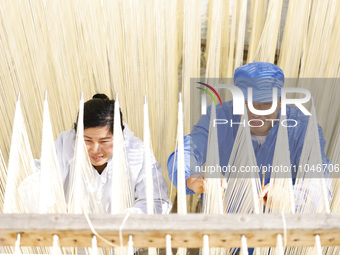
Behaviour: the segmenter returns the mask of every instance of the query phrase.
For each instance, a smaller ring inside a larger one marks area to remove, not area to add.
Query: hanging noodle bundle
[[[52,128],[50,120],[49,111],[47,100],[47,95],[45,95],[44,106],[43,126],[42,131],[41,159],[36,161],[35,165],[39,170],[26,178],[24,180],[20,185],[18,189],[20,201],[23,205],[25,212],[30,213],[66,213],[66,206],[60,170],[53,137]]]
[[[221,32],[224,18],[223,11],[223,0],[214,0],[214,4],[211,6],[212,10],[212,16],[208,18],[210,18],[210,23],[211,30],[209,34],[209,38],[207,50],[208,57],[207,60],[206,72],[205,77],[208,78],[215,78],[220,76],[220,66],[221,44],[221,40],[222,36]]]
[[[14,120],[13,129],[11,148],[8,166],[7,179],[6,184],[4,204],[3,213],[25,213],[25,208],[21,202],[20,195],[19,197],[18,189],[22,181],[30,175],[35,173],[35,168],[33,158],[23,117],[20,102],[20,98],[18,98]]]
[[[191,131],[193,124],[197,122],[200,117],[199,112],[193,111],[193,109],[197,109],[201,106],[199,100],[194,100],[195,96],[199,96],[200,92],[193,86],[193,80],[200,77],[201,59],[201,27],[200,18],[202,14],[201,5],[194,0],[190,0],[188,1],[183,1],[183,50],[178,49],[182,55],[182,70],[178,70],[182,74],[181,89],[183,101],[182,100],[183,110],[183,123],[184,129],[183,134],[187,134]],[[188,196],[188,209],[194,208],[190,212],[194,212],[197,207],[197,204],[199,200],[199,196]],[[177,111],[174,107],[173,109],[169,109],[169,111]],[[177,132],[177,140],[180,139]],[[170,198],[173,194],[170,191]],[[179,120],[178,118],[177,125],[179,125]]]
[[[242,0],[241,2],[239,18],[238,31],[237,36],[237,40],[235,56],[235,62],[234,69],[235,69],[240,66],[243,65],[243,53],[244,49],[245,31],[246,22],[247,12],[247,0]]]
[[[117,94],[115,102],[114,117],[113,142],[113,152],[112,163],[113,161],[111,172],[112,175],[111,180],[111,214],[117,214],[126,213],[127,209],[133,207],[133,198],[129,171],[130,171],[125,150],[123,133],[121,127],[119,100]]]
[[[239,169],[243,166],[249,166],[253,168],[252,171],[245,172],[239,171],[229,173],[226,177],[227,181],[227,184],[224,191],[225,212],[230,213],[252,213],[250,212],[260,213],[258,196],[261,187],[256,162],[256,160],[254,152],[252,148],[252,142],[250,136],[249,126],[241,124],[237,133],[228,165],[233,166]],[[247,123],[247,113],[241,117],[240,123]]]
[[[261,188],[259,176],[259,170],[256,164],[256,160],[252,145],[249,126],[241,123],[248,123],[248,117],[246,111],[245,114],[241,116],[240,123],[235,139],[232,151],[229,159],[228,166],[235,167],[237,170],[244,166],[249,166],[252,171],[232,171],[225,176],[226,180],[226,184],[224,184],[223,204],[224,208],[223,212],[228,213],[252,213],[259,214],[260,212],[261,204],[258,198]],[[247,254],[246,236],[242,236],[243,249],[242,250],[243,254]],[[236,250],[234,248],[230,250],[231,254],[235,254]]]
[[[267,0],[260,0],[256,1],[251,1],[251,11],[249,19],[250,19],[249,25],[249,29],[251,33],[250,36],[248,49],[247,62],[248,63],[252,62],[254,60],[255,52],[258,46],[263,28],[266,16],[267,4]]]
[[[198,95],[200,90],[194,90],[190,80],[192,78],[200,78],[200,61],[201,45],[200,41],[201,37],[201,30],[200,17],[201,13],[200,6],[195,0],[183,1],[183,48],[182,71],[182,88],[183,102],[182,101],[184,112],[184,134],[189,134],[192,128],[192,124],[188,121],[192,118],[191,116],[193,107],[199,108],[199,102],[191,99],[194,94]]]
[[[205,172],[204,175],[205,185],[205,189],[203,199],[203,212],[207,214],[223,214],[222,189],[220,183],[223,176],[217,171],[215,172]],[[206,166],[219,166],[219,153],[218,140],[217,127],[213,124],[216,117],[216,109],[215,104],[212,104],[211,109],[211,115],[209,129],[209,133],[207,145],[207,153]]]
[[[295,204],[293,188],[292,177],[292,170],[288,171],[272,171],[270,174],[270,189],[268,193],[266,212],[277,213],[295,213]],[[290,169],[291,167],[288,133],[287,126],[279,125],[272,165],[279,167],[282,169]],[[279,122],[286,121],[286,116],[281,114]],[[264,174],[263,177],[267,177]]]
[[[282,0],[270,0],[268,5],[267,16],[257,50],[255,54],[255,61],[259,61],[268,62],[274,63],[274,60],[276,52],[276,48],[280,23],[281,12],[282,8]]]
[[[183,106],[182,102],[181,93],[179,95],[178,113],[178,117],[177,138],[178,142],[177,165],[177,210],[178,214],[187,214],[186,188],[185,180],[185,166],[184,151],[183,124]],[[177,252],[177,255],[183,255],[187,254],[187,249],[185,248],[179,248]]]
[[[78,117],[76,137],[74,153],[74,162],[70,174],[69,188],[66,192],[68,195],[67,203],[68,201],[68,212],[77,214],[86,213],[100,213],[104,212],[102,205],[100,200],[98,201],[96,189],[96,183],[94,175],[94,171],[89,158],[87,152],[86,146],[84,142],[84,105],[83,94],[81,97],[79,104],[79,112]]]
[[[204,178],[205,184],[204,184],[203,207],[203,213],[208,214],[223,214],[223,207],[222,192],[221,181],[223,176],[218,172],[204,172]],[[207,155],[206,164],[209,166],[219,166],[219,155],[218,140],[217,127],[214,127],[214,121],[216,118],[216,109],[215,104],[212,104],[211,109],[208,141],[207,150]],[[224,248],[210,248],[209,254],[223,254],[226,252]]]
[[[3,156],[0,150],[0,212],[4,211],[3,210],[4,199],[5,191],[6,178],[7,172],[7,168],[4,161]]]
[[[303,0],[301,1],[289,1],[288,11],[287,14],[283,37],[280,49],[280,55],[278,64],[284,72],[285,77],[292,78],[297,78],[299,71],[299,67],[302,55],[306,40],[308,24],[308,19],[310,14],[311,6],[311,0]],[[293,41],[291,37],[294,34],[295,36]]]
[[[295,201],[291,171],[282,170],[280,171],[270,171],[262,174],[262,178],[270,178],[268,195],[267,196],[267,202],[265,208],[265,213],[295,213]],[[276,166],[280,169],[291,169],[289,143],[287,126],[279,125],[276,141],[275,150],[272,165],[274,170]],[[278,254],[283,255],[284,253],[283,243],[281,234],[277,234],[277,247],[273,248],[256,248],[256,254]],[[286,116],[281,114],[279,122],[286,121]],[[270,173],[270,176],[266,175]],[[262,173],[264,170],[262,168]],[[264,179],[262,181],[264,184]]]

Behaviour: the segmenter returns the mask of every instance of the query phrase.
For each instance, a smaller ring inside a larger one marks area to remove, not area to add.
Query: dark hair
[[[104,94],[94,94],[91,100],[84,103],[84,129],[88,128],[97,127],[105,127],[105,126],[109,127],[111,132],[113,132],[114,116],[114,109],[115,101],[110,99]],[[122,112],[120,111],[121,123],[121,127],[124,131]],[[77,121],[74,125],[74,128],[77,132]],[[77,120],[78,122],[78,115]]]

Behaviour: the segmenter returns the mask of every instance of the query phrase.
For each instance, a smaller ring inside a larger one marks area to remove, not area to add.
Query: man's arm
[[[201,173],[200,168],[204,163],[206,159],[207,142],[208,138],[209,128],[210,114],[202,116],[197,125],[195,125],[193,130],[191,134],[184,136],[184,154],[185,164],[186,194],[190,195],[188,194],[203,193],[204,181],[200,174]],[[169,178],[173,184],[177,187],[177,148],[169,157],[167,165],[168,172]],[[207,111],[208,113],[211,111]]]

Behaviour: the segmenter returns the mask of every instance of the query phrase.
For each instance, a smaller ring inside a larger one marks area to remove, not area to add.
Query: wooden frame
[[[276,246],[276,234],[282,234],[284,246],[314,246],[316,234],[320,236],[322,246],[340,246],[340,214],[262,214],[258,215],[252,214],[238,214],[216,215],[196,214],[180,215],[176,214],[164,215],[114,215],[105,214],[101,215],[89,215],[90,223],[98,234],[114,244],[120,246],[120,232],[124,245],[127,245],[128,236],[133,235],[134,247],[166,247],[165,235],[170,234],[172,238],[172,247],[202,247],[204,234],[208,235],[210,247],[241,247],[241,235],[246,235],[248,247],[271,247]],[[58,214],[0,214],[0,246],[14,246],[17,234],[21,232],[21,246],[52,246],[52,236],[56,233],[59,237],[60,245],[64,247],[73,246],[91,246],[91,239],[93,235],[88,221],[84,215]],[[109,246],[99,238],[98,238],[98,246]]]

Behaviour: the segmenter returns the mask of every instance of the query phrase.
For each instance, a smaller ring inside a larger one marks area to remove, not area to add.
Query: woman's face
[[[109,127],[105,126],[106,127],[100,127],[86,128],[84,131],[84,139],[87,149],[90,160],[92,164],[97,170],[100,174],[103,171],[107,164],[108,159],[112,158],[113,148],[113,136],[111,132]]]

